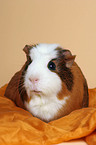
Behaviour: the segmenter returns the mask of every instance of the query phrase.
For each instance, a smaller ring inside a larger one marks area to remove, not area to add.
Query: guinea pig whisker
[[[17,79],[11,87],[10,85],[10,89],[14,88],[16,92],[17,91],[19,90],[19,93],[22,94],[25,92],[24,85],[24,83],[22,82],[19,83],[19,87],[18,84]]]
[[[23,90],[22,88],[19,92],[20,95],[24,94],[25,92],[24,88]]]

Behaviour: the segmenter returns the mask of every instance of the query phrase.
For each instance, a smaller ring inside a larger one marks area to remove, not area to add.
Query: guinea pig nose
[[[38,82],[39,79],[37,78],[29,78],[30,82],[34,83]]]

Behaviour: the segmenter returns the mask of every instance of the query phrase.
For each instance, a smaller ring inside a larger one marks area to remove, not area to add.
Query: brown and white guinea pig
[[[59,45],[55,44],[38,44],[36,45],[26,45],[23,50],[26,54],[27,58],[27,60],[25,64],[20,71],[15,74],[9,83],[5,93],[5,96],[9,98],[15,102],[17,106],[21,107],[29,111],[33,116],[37,117],[46,122],[48,122],[59,118],[64,116],[77,109],[88,106],[88,89],[86,81],[83,74],[78,66],[74,61],[76,55],[72,55],[70,51],[66,49],[61,48]]]

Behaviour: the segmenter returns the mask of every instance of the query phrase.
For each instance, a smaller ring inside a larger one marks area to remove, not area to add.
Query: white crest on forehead
[[[33,58],[34,55],[39,53],[39,54],[43,55],[44,54],[45,55],[53,53],[54,56],[54,50],[61,45],[57,44],[46,44],[40,43],[42,44],[39,44],[34,47],[30,50],[30,54]],[[55,53],[56,53],[56,52],[55,51]]]
[[[33,47],[30,51],[30,56],[32,60],[34,60],[38,59],[39,61],[39,65],[41,61],[45,63],[46,61],[46,63],[52,59],[55,59],[53,58],[57,57],[57,51],[54,50],[58,47],[60,47],[60,45],[58,44],[46,44],[40,43],[42,44],[39,44]]]
[[[40,53],[45,53],[43,54],[49,53],[61,45],[57,44],[48,44],[40,43],[42,44],[38,44],[36,47]]]

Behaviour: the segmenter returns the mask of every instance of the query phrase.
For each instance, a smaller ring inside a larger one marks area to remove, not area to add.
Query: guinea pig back
[[[19,72],[18,72],[13,76],[8,85],[5,92],[5,96],[14,101],[16,105],[20,107],[29,111],[33,116],[37,117],[46,122],[57,119],[64,116],[68,114],[74,110],[89,106],[88,105],[88,88],[86,80],[81,70],[74,60],[76,56],[71,53],[69,49],[64,49],[58,45],[56,44],[38,44],[36,45],[26,45],[23,50],[26,54],[27,60],[24,65]]]

